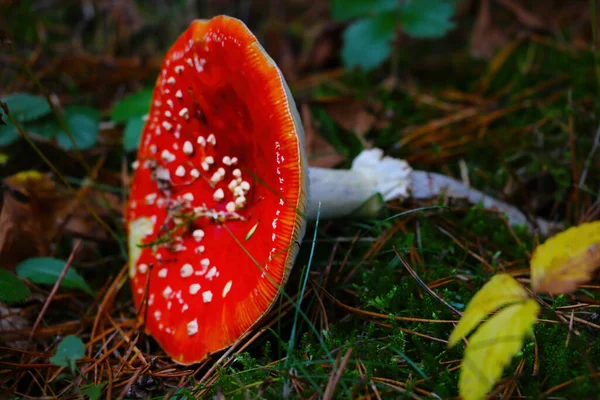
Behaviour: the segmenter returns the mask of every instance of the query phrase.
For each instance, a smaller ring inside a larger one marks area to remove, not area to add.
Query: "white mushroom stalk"
[[[538,231],[546,236],[555,227],[551,222],[538,218],[531,220],[516,207],[485,194],[445,175],[412,169],[406,161],[384,156],[382,149],[367,149],[360,153],[353,162],[350,170],[340,170],[321,168],[309,168],[310,195],[307,213],[309,218],[315,219],[320,205],[320,218],[337,218],[351,215],[358,216],[375,216],[381,209],[384,203],[376,200],[378,196],[385,202],[397,199],[404,200],[411,198],[417,200],[426,200],[443,196],[453,199],[464,199],[473,204],[481,204],[484,208],[496,210],[504,214],[511,225],[526,225],[530,231]]]

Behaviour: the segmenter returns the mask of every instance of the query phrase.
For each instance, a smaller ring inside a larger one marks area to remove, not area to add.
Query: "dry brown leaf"
[[[0,332],[16,331],[30,328],[31,323],[28,319],[23,317],[21,308],[10,308],[4,303],[0,301]],[[6,341],[5,344],[11,347],[24,350],[28,347],[28,342],[24,340],[19,340],[15,341]]]
[[[470,50],[473,57],[479,59],[491,59],[494,55],[496,50],[508,42],[509,38],[506,30],[493,26],[490,0],[481,0],[475,25],[471,34]]]
[[[55,229],[58,217],[63,214],[67,206],[68,201],[64,194],[57,193],[56,185],[51,179],[49,175],[33,171],[22,172],[5,179],[3,183],[7,187],[4,191],[3,202],[0,214],[0,259],[2,259],[3,267],[13,270],[17,263],[22,260],[30,257],[48,255],[50,251],[50,244],[55,233]]]
[[[362,102],[350,99],[342,98],[342,99],[325,104],[325,109],[328,115],[339,125],[346,130],[355,133],[360,139],[373,127],[377,119],[374,115],[367,110]]]
[[[24,171],[7,178],[3,182],[5,187],[2,205],[0,212],[0,257],[3,267],[12,270],[21,261],[27,258],[50,255],[53,241],[63,232],[95,241],[107,240],[109,236],[81,202],[81,198],[85,198],[88,204],[101,216],[105,215],[107,207],[116,214],[121,208],[121,203],[117,195],[105,193],[100,196],[97,190],[83,189],[77,195],[67,193],[64,187],[54,182],[49,174],[43,174],[36,171]],[[105,198],[108,202],[108,207],[101,203]]]

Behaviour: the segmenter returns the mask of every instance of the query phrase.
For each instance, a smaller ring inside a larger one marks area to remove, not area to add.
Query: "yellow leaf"
[[[500,377],[504,369],[516,353],[521,350],[525,336],[531,331],[540,307],[532,298],[518,304],[511,305],[500,311],[483,324],[472,336],[466,349],[461,368],[459,383],[459,393],[463,400],[476,400],[483,399]]]
[[[475,295],[467,307],[457,326],[451,334],[448,345],[450,347],[454,346],[461,338],[465,337],[487,316],[494,311],[505,305],[515,302],[521,301],[528,298],[527,293],[521,284],[520,284],[511,276],[507,274],[498,274],[491,278]]]
[[[131,222],[129,226],[128,238],[129,258],[129,273],[132,278],[135,274],[137,263],[141,255],[142,250],[138,245],[142,244],[144,238],[152,234],[155,227],[150,218],[142,217]]]
[[[537,247],[532,257],[531,264],[531,276],[533,289],[537,292],[547,292],[553,294],[562,294],[575,291],[579,285],[590,280],[592,272],[600,266],[600,220],[573,227],[550,238],[543,244]]]
[[[7,178],[7,183],[11,185],[16,185],[23,184],[28,181],[42,181],[46,176],[39,171],[31,170],[28,170],[19,172],[12,176]]]

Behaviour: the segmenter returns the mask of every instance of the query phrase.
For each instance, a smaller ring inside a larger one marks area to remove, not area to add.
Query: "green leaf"
[[[124,131],[123,144],[125,151],[131,151],[135,150],[138,148],[141,135],[145,122],[142,117],[138,117],[132,118],[127,121]]]
[[[20,123],[32,121],[49,114],[51,110],[49,105],[44,97],[33,95],[26,93],[12,93],[0,99],[6,103],[12,116]],[[4,115],[4,111],[0,108],[0,118],[5,121],[8,125],[0,125],[0,146],[6,146],[11,144],[17,140],[20,136],[17,130],[8,117]]]
[[[8,303],[15,303],[20,302],[28,298],[31,294],[29,287],[15,276],[15,275],[6,269],[0,267],[0,301]]]
[[[18,264],[16,268],[17,275],[38,284],[47,284],[51,285],[55,284],[67,261],[49,257],[37,257],[25,260]],[[68,288],[78,288],[93,296],[94,292],[74,268],[71,265],[62,282],[62,286]]]
[[[7,105],[12,116],[19,122],[26,122],[35,120],[50,113],[51,109],[50,106],[44,97],[25,93],[14,93],[3,97],[2,99]]]
[[[400,11],[400,19],[404,32],[415,38],[434,38],[441,37],[454,28],[454,24],[451,20],[454,13],[454,1],[450,0],[407,0],[403,5]]]
[[[150,106],[153,90],[152,88],[146,88],[142,90],[127,96],[120,100],[114,107],[110,116],[113,121],[120,123],[135,117],[140,117],[148,113]]]
[[[51,118],[45,118],[41,120],[27,125],[27,132],[44,137],[50,139],[54,138],[59,131],[61,130],[60,125],[54,116]]]
[[[66,109],[66,123],[78,148],[84,150],[93,147],[96,142],[98,131],[98,123],[100,119],[100,115],[97,110],[87,107],[72,106]],[[67,149],[73,149],[73,145],[69,137],[65,131],[61,129],[57,133],[57,139],[60,146]]]
[[[17,140],[20,136],[15,126],[10,122],[7,123],[9,124],[0,126],[0,146],[7,146],[11,144]]]
[[[56,365],[66,367],[70,367],[71,371],[75,371],[75,362],[85,357],[85,347],[81,339],[73,335],[68,335],[60,342],[55,355],[50,358],[51,362]]]
[[[342,58],[346,68],[352,68],[357,66],[368,70],[373,69],[382,64],[389,56],[391,52],[391,42],[395,36],[396,16],[396,12],[393,11],[380,14],[374,17],[364,18],[355,22],[347,28],[343,35],[344,41],[342,52]]]
[[[331,12],[334,19],[340,21],[361,17],[371,16],[384,11],[389,11],[397,9],[399,6],[398,0],[332,0],[331,7]]]
[[[103,388],[105,387],[107,383],[103,382],[98,385],[92,385],[94,384],[87,385],[82,387],[82,393],[86,396],[91,400],[97,400],[101,397]]]

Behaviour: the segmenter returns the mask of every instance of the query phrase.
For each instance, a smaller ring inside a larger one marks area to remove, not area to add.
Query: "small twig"
[[[457,238],[445,229],[439,226],[438,225],[438,230],[442,233],[447,236],[455,243],[470,255],[474,258],[481,263],[492,272],[495,271],[495,267],[488,262],[483,257],[472,250],[466,245],[464,244]]]
[[[31,342],[36,330],[49,306],[50,303],[57,291],[65,277],[81,244],[81,240],[78,240],[75,245],[58,278],[47,299],[43,306],[41,311],[36,320],[32,328],[28,341]]]
[[[574,185],[572,189],[572,194],[571,194],[573,201],[576,206],[573,210],[575,220],[579,220],[579,215],[580,211],[578,207],[580,203],[580,185],[578,181],[577,170],[577,157],[575,145],[574,120],[572,111],[568,116],[568,142],[570,154],[571,168],[571,173]],[[567,91],[568,106],[571,111],[573,109],[572,100],[572,90]]]
[[[534,376],[538,376],[539,374],[540,365],[539,346],[538,342],[537,337],[534,332],[533,336],[534,346],[534,360],[532,374]]]
[[[118,293],[128,279],[127,273],[128,271],[128,265],[125,265],[113,280],[110,286],[106,291],[104,297],[100,303],[98,309],[96,316],[94,320],[90,337],[90,342],[93,342],[98,335],[98,331],[102,322],[104,321],[104,317],[114,305],[114,301]]]
[[[404,266],[414,279],[433,297],[437,299],[445,305],[455,313],[460,316],[464,314],[451,305],[438,295],[423,281],[420,278],[416,273],[410,266],[402,256],[396,247],[397,246],[393,246],[394,251]]]
[[[120,400],[124,399],[127,395],[130,389],[140,376],[149,370],[151,366],[151,364],[147,364],[147,365],[137,368],[135,372],[132,376],[127,382],[118,396],[117,399]]]
[[[336,305],[348,312],[362,316],[367,316],[380,319],[387,320],[391,319],[390,315],[388,315],[353,307],[342,302],[326,291],[327,290],[322,289],[322,292]],[[404,321],[424,323],[441,323],[454,324],[458,322],[458,320],[443,320],[435,319],[417,318],[411,317],[393,316],[393,320],[400,321]]]
[[[140,353],[136,346],[137,346],[138,340],[140,336],[134,337],[136,338],[131,339],[121,330],[115,327],[119,332],[125,343],[129,345],[126,351],[118,365],[117,364],[115,375],[119,377],[123,369],[128,362],[130,356],[132,352],[136,351],[136,353]],[[150,364],[144,361],[146,359],[140,358],[144,364],[144,366],[148,366]],[[135,332],[135,330],[132,331]]]
[[[337,369],[337,370],[333,371],[328,382],[325,392],[323,396],[323,400],[329,400],[333,399],[334,392],[343,374],[343,372],[349,360],[350,356],[352,352],[352,348],[349,348],[346,352]]]
[[[462,183],[467,187],[468,187],[472,186],[470,185],[469,172],[467,164],[463,157],[458,162],[460,171],[461,179]]]
[[[584,167],[579,179],[579,188],[583,188],[584,185],[587,178],[588,172],[595,154],[598,149],[600,145],[600,125],[599,125],[596,132],[592,145],[592,147],[589,152],[584,164]]]
[[[570,314],[569,325],[569,329],[566,340],[565,344],[565,348],[567,348],[568,347],[571,336],[571,332],[573,331],[574,313],[574,310],[572,309]]]

